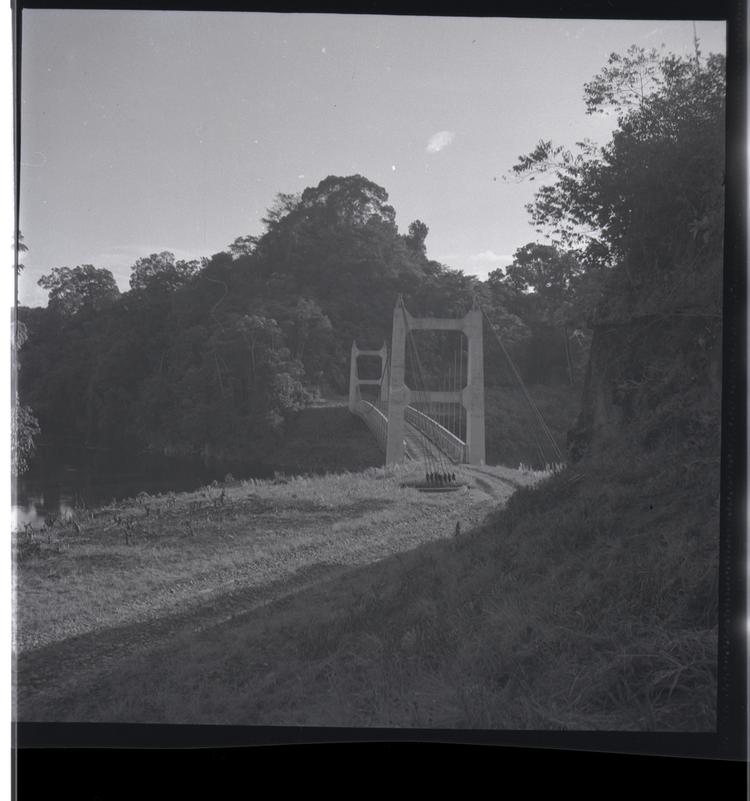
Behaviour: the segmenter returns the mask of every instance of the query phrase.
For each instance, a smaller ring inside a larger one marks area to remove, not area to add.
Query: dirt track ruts
[[[376,538],[346,536],[343,559],[339,541],[335,555],[323,542],[291,555],[285,564],[276,565],[274,578],[252,584],[252,567],[203,575],[194,582],[183,582],[184,586],[164,589],[163,597],[153,597],[147,610],[125,610],[120,622],[22,650],[14,661],[14,706],[19,720],[53,720],[56,702],[101,674],[113,669],[123,657],[163,645],[170,638],[223,624],[321,583],[334,580],[350,571],[429,541],[450,536],[456,514],[460,514],[463,532],[479,523],[489,511],[508,498],[518,483],[516,471],[502,468],[465,468],[477,484],[468,492],[447,494],[436,500],[434,495],[418,514],[411,513],[388,528],[387,535]],[[453,514],[447,518],[445,507],[449,504]]]

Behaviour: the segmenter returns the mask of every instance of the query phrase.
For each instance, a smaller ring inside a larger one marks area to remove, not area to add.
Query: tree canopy
[[[31,334],[22,384],[49,437],[78,436],[90,446],[151,448],[165,452],[189,452],[210,455],[255,452],[272,447],[287,418],[319,392],[345,392],[351,339],[379,346],[389,335],[393,304],[398,293],[404,293],[416,311],[449,313],[470,303],[471,280],[426,258],[427,225],[416,220],[405,237],[399,233],[386,190],[362,176],[331,176],[298,194],[278,194],[266,214],[262,235],[240,235],[224,251],[199,261],[178,261],[169,250],[140,258],[133,264],[129,292],[119,294],[110,272],[87,265],[76,269],[56,268],[39,283],[51,292],[48,310],[24,310]]]
[[[521,157],[513,169],[515,176],[544,175],[554,180],[540,188],[528,208],[535,225],[552,236],[555,243],[576,253],[587,273],[615,268],[625,296],[632,289],[643,299],[642,286],[653,286],[652,305],[689,303],[689,292],[708,291],[716,305],[720,296],[710,292],[709,283],[695,274],[722,253],[725,99],[725,61],[723,56],[683,58],[633,47],[624,55],[612,54],[607,65],[583,90],[588,114],[616,115],[618,125],[609,143],[601,147],[582,141],[576,153],[543,140],[530,154]],[[678,270],[684,274],[689,291],[679,292],[670,300],[661,290],[662,276]]]
[[[133,266],[130,281],[130,289],[157,292],[171,292],[188,283],[198,272],[200,265],[197,260],[188,261],[176,260],[174,254],[167,251],[138,259]]]
[[[73,315],[84,309],[96,312],[105,308],[116,300],[120,293],[112,273],[108,270],[97,268],[89,264],[73,267],[52,268],[51,273],[40,278],[38,282],[39,286],[49,291],[49,307],[67,315]]]

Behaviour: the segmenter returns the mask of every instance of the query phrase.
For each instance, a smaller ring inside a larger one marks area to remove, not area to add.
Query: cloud
[[[502,267],[509,265],[513,260],[513,256],[509,254],[499,254],[490,249],[470,255],[466,260],[464,270],[468,274],[473,275],[482,280],[486,280],[490,272]]]
[[[172,252],[177,260],[187,260],[201,258],[194,251],[165,246],[161,244],[148,243],[141,245],[137,244],[117,245],[110,246],[107,250],[100,252],[94,256],[92,262],[97,266],[106,266],[106,263],[118,263],[132,265],[137,259],[165,251]]]
[[[455,132],[444,130],[433,134],[428,141],[426,149],[427,153],[437,153],[452,143],[455,137]]]
[[[499,254],[490,249],[475,253],[462,253],[454,252],[439,256],[438,260],[453,268],[462,270],[465,274],[475,276],[481,280],[486,280],[489,273],[498,268],[509,265],[513,260],[513,256],[509,254]]]
[[[508,263],[513,260],[513,256],[508,254],[496,254],[493,250],[489,249],[469,256],[469,260],[473,263],[480,264],[503,262]]]

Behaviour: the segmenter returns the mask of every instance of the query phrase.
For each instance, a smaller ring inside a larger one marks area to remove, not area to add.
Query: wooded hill
[[[279,195],[265,219],[266,231],[260,238],[243,237],[202,263],[177,261],[170,252],[143,257],[133,266],[130,291],[120,294],[110,272],[90,265],[55,269],[40,282],[51,293],[48,307],[19,310],[29,336],[21,355],[20,395],[39,420],[44,442],[79,443],[98,448],[150,450],[174,454],[200,454],[207,460],[217,457],[262,459],[282,438],[286,420],[316,396],[347,393],[350,342],[378,347],[389,339],[394,301],[401,292],[413,314],[460,316],[469,309],[475,291],[501,331],[527,382],[569,386],[583,374],[587,337],[579,331],[573,358],[567,359],[565,320],[552,319],[553,298],[566,291],[564,274],[550,290],[530,293],[521,271],[544,268],[554,275],[565,261],[553,247],[532,245],[521,250],[507,277],[498,269],[485,284],[426,258],[427,226],[416,220],[405,235],[398,232],[386,191],[361,176],[330,177],[298,196]],[[488,385],[516,386],[516,380],[499,350],[486,365]],[[425,342],[425,365],[439,376],[443,345],[438,340]]]
[[[378,347],[389,338],[393,304],[399,292],[414,315],[462,316],[476,293],[527,384],[557,388],[586,384],[583,406],[573,437],[573,455],[582,456],[597,436],[623,421],[651,415],[644,442],[691,435],[713,439],[718,429],[724,165],[724,58],[716,55],[684,59],[634,49],[616,56],[584,90],[588,113],[617,114],[619,125],[604,148],[583,142],[574,153],[543,141],[510,172],[519,180],[533,173],[547,180],[528,209],[535,223],[552,237],[548,244],[530,243],[516,251],[513,264],[481,282],[426,257],[428,227],[418,219],[400,234],[386,190],[361,176],[329,177],[298,195],[279,194],[266,215],[262,236],[239,236],[226,250],[197,262],[178,261],[168,252],[143,257],[133,265],[129,291],[120,293],[110,271],[90,265],[56,268],[38,282],[50,292],[48,307],[19,309],[25,343],[19,354],[21,408],[40,422],[39,442],[83,444],[87,447],[260,459],[278,444],[286,421],[315,396],[346,392],[350,342]],[[498,354],[486,363],[487,390],[517,386],[507,362]],[[427,345],[426,364],[438,371],[440,344]]]

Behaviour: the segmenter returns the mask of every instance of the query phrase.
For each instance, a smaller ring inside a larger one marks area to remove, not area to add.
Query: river
[[[267,478],[273,476],[273,469],[262,464],[221,463],[208,467],[199,459],[173,458],[150,454],[126,455],[100,451],[44,449],[37,456],[27,472],[15,480],[12,489],[12,518],[17,529],[29,524],[36,528],[42,526],[47,517],[65,515],[82,506],[96,506],[136,495],[141,492],[156,494],[172,491],[192,491],[215,480],[222,481],[230,474],[234,479]]]

